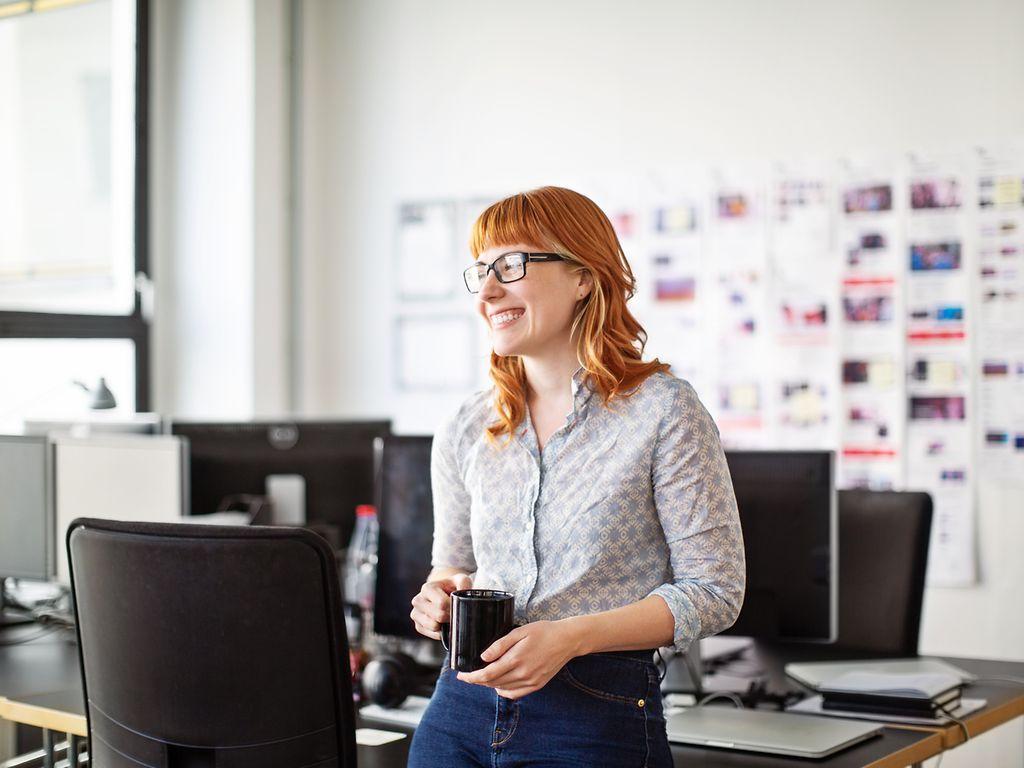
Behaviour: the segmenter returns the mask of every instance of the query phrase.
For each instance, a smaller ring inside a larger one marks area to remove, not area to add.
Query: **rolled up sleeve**
[[[471,574],[477,570],[474,554],[470,523],[471,499],[459,467],[458,454],[458,442],[463,412],[463,408],[444,423],[433,439],[431,451],[431,476],[434,523],[434,532],[432,552],[432,567],[446,566],[457,568]]]
[[[742,604],[745,585],[744,548],[734,490],[716,425],[688,382],[676,380],[671,405],[661,421],[652,466],[652,482],[656,509],[668,546],[673,580],[657,587],[650,594],[658,595],[666,602],[674,618],[674,647],[682,652],[695,640],[721,632],[735,622]]]

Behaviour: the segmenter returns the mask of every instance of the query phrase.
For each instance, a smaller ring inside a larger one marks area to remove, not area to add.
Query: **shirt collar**
[[[593,392],[593,384],[589,375],[584,366],[579,366],[573,374],[572,379],[573,409],[577,410],[588,401]]]

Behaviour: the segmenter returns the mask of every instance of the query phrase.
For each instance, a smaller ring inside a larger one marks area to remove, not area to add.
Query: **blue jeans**
[[[443,667],[432,699],[415,733],[410,750],[408,768],[498,768],[515,767],[543,768],[595,766],[610,768],[672,768],[657,671],[648,653],[622,652],[588,655],[571,660],[544,688],[515,701],[499,697],[493,689],[461,682],[447,664]]]

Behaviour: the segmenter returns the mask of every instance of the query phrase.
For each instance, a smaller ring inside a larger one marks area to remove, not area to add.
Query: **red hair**
[[[604,403],[632,394],[647,377],[659,371],[668,371],[670,366],[657,360],[642,362],[642,354],[648,335],[625,305],[635,292],[636,281],[611,223],[601,209],[588,197],[568,189],[548,186],[510,196],[490,206],[475,220],[469,245],[474,259],[491,247],[521,243],[562,254],[570,270],[590,272],[593,284],[590,293],[579,301],[575,310],[571,332],[577,341],[577,358]],[[492,442],[502,434],[510,436],[526,417],[526,378],[521,356],[500,356],[491,351],[490,375],[497,388],[496,405],[500,421],[487,427],[487,438]]]

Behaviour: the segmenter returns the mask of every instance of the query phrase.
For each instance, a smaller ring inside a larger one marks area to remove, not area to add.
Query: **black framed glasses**
[[[468,291],[473,294],[478,293],[489,272],[493,270],[498,281],[503,284],[517,281],[523,279],[526,274],[526,263],[531,262],[565,261],[565,257],[559,254],[551,253],[540,253],[510,252],[501,255],[489,265],[478,263],[472,265],[464,271],[463,276]]]

